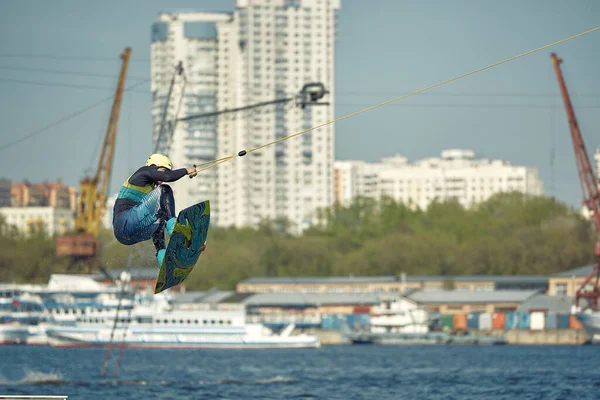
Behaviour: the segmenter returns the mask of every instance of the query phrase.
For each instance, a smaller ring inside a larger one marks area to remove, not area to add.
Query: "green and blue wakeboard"
[[[164,258],[156,281],[155,294],[177,285],[184,281],[193,269],[201,253],[200,249],[205,243],[208,231],[210,219],[210,204],[208,200],[183,209],[178,215],[177,221],[169,240]]]

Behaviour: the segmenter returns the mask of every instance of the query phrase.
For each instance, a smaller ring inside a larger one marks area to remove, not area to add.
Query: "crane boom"
[[[124,89],[125,81],[131,53],[131,48],[126,48],[120,56],[123,61],[116,90],[114,101],[112,107],[110,120],[108,125],[102,154],[99,160],[98,167],[94,181],[101,183],[99,196],[99,202],[103,206],[99,209],[104,211],[104,205],[110,181],[115,150],[115,145],[119,118]]]
[[[584,204],[591,213],[593,218],[597,234],[600,234],[600,196],[598,188],[598,181],[594,173],[576,117],[562,73],[560,66],[562,59],[558,58],[556,54],[552,52],[551,57],[561,92],[567,115],[576,158],[579,176],[583,194]],[[594,311],[598,311],[598,299],[600,295],[599,285],[600,281],[600,237],[596,244],[595,251],[595,262],[594,267],[577,291],[575,296],[576,306],[579,306],[579,300],[582,298],[587,298],[590,306]],[[591,290],[585,290],[595,277],[595,281]]]
[[[77,213],[75,217],[75,234],[62,236],[57,238],[57,256],[68,256],[78,259],[96,257],[98,250],[98,244],[97,239],[99,232],[101,220],[104,212],[109,182],[111,177],[118,123],[126,76],[132,48],[127,47],[119,57],[123,60],[121,67],[110,116],[105,135],[102,150],[94,177],[84,177],[80,183],[80,195]]]

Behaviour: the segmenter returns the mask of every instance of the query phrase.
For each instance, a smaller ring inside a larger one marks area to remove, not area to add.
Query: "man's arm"
[[[181,168],[176,170],[171,171],[167,170],[164,171],[152,170],[149,171],[150,177],[156,182],[173,182],[178,180],[185,176],[189,171],[185,168]]]

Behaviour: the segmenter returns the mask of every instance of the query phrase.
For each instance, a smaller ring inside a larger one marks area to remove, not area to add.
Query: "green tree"
[[[264,220],[257,227],[244,229],[210,227],[206,251],[187,280],[189,289],[207,289],[213,287],[232,290],[240,280],[258,276],[396,275],[404,272],[410,275],[440,275],[446,277],[446,286],[451,287],[452,276],[473,274],[482,275],[550,274],[584,265],[592,261],[596,234],[590,222],[564,204],[543,196],[531,196],[518,193],[500,193],[473,207],[465,208],[455,201],[434,202],[425,210],[415,209],[385,197],[379,201],[369,198],[358,198],[347,207],[336,205],[319,211],[320,224],[312,227],[300,236],[293,235],[294,227],[286,219]],[[54,239],[42,232],[26,237],[0,219],[0,281],[35,282],[46,281],[51,273],[65,272],[66,260],[56,257]],[[109,269],[125,269],[130,256],[132,268],[155,267],[155,250],[150,240],[132,247],[121,245],[109,229],[100,233],[101,252],[97,263]]]

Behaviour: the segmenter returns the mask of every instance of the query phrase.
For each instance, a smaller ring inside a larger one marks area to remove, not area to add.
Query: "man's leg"
[[[167,219],[171,217],[174,213],[174,208],[173,193],[170,187],[165,185],[160,185],[152,191],[144,198],[142,202],[124,213],[115,220],[115,235],[120,242],[124,244],[133,244],[151,239],[155,247],[158,265],[161,266],[165,251],[164,227]]]
[[[159,207],[157,215],[158,222],[158,226],[152,235],[153,243],[155,247],[158,266],[160,269],[166,252],[166,244],[164,230],[170,221],[175,221],[175,203],[172,189],[167,185],[160,185],[157,189],[159,193],[158,203],[159,201]],[[172,226],[168,230],[169,234],[172,233]]]

